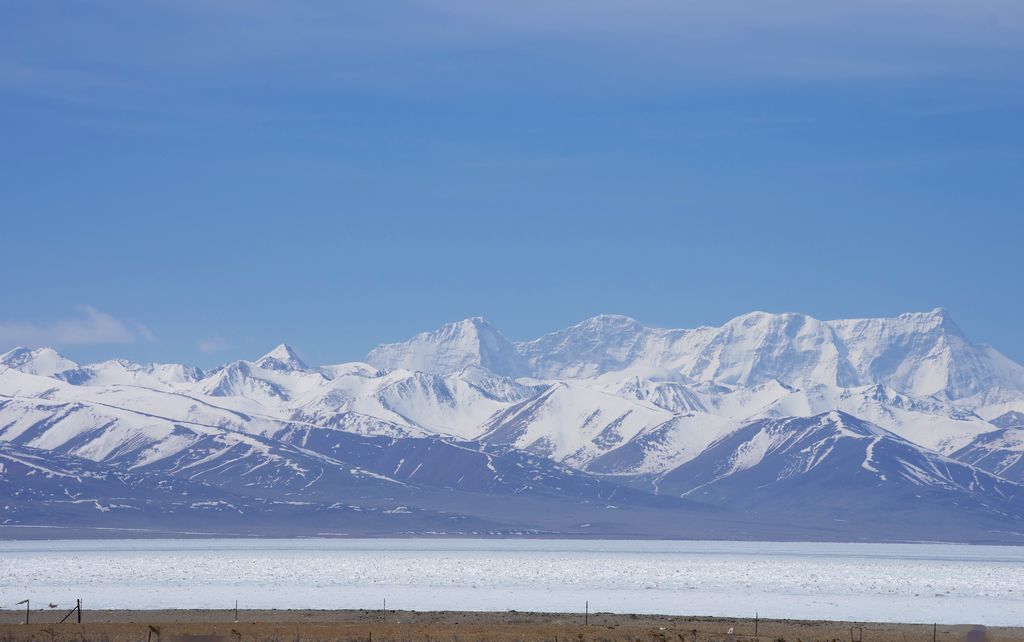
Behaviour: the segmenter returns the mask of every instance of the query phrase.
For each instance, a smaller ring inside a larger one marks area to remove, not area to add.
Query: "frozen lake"
[[[851,544],[641,541],[461,540],[420,539],[382,540],[137,540],[0,542],[0,608],[11,609],[22,599],[66,605],[81,596],[86,608],[231,608],[237,598],[241,608],[379,608],[386,598],[389,609],[564,611],[581,613],[587,600],[592,611],[740,616],[889,621],[1024,625],[1024,548],[928,544]]]

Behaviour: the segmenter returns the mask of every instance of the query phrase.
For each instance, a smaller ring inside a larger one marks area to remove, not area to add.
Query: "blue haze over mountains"
[[[966,337],[946,311],[940,309],[890,318],[822,321],[802,314],[749,313],[716,328],[652,329],[624,316],[602,315],[531,341],[512,342],[483,318],[474,317],[373,349],[362,362],[312,367],[284,343],[255,361],[237,361],[207,370],[176,364],[139,364],[122,359],[80,366],[50,349],[13,349],[0,357],[0,533],[3,537],[221,535],[413,535],[861,540],[929,540],[1024,543],[1024,367]]]

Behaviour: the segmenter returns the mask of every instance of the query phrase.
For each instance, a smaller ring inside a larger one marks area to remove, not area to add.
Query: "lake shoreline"
[[[127,528],[99,528],[0,524],[0,544],[24,542],[151,541],[191,541],[200,540],[225,541],[238,540],[258,542],[263,541],[382,541],[393,540],[460,541],[619,542],[713,543],[858,545],[869,544],[974,546],[979,547],[1002,547],[1024,549],[1024,541],[993,539],[956,540],[952,539],[904,539],[824,537],[811,539],[753,536],[749,538],[733,537],[667,537],[597,533],[551,533],[547,532],[527,533],[398,533],[322,532],[287,534],[273,533],[176,531],[159,529]]]

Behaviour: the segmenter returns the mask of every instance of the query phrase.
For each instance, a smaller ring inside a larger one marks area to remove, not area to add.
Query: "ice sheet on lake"
[[[0,542],[0,608],[13,608],[17,601],[69,603],[81,596],[87,608],[229,608],[236,598],[242,608],[379,608],[386,597],[389,608],[424,610],[442,609],[580,612],[588,600],[592,611],[683,614],[748,617],[757,612],[763,617],[1024,625],[1024,548],[921,544],[840,544],[716,542],[454,540],[317,540],[143,540]]]

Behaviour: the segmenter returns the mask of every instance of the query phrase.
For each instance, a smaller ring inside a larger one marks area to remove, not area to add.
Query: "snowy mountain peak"
[[[939,331],[962,337],[965,335],[953,319],[948,310],[942,307],[937,307],[929,311],[904,313],[897,317],[892,321],[911,327],[916,331]]]
[[[645,343],[651,331],[632,318],[619,315],[599,315],[585,320],[571,327],[550,333],[538,339],[517,344],[517,348],[530,366],[535,376],[546,378],[566,377],[570,378],[591,377],[605,373],[624,369],[643,359]]]
[[[855,420],[855,418],[848,414],[840,411],[833,410],[822,414],[817,417],[819,418],[821,425],[833,424],[838,427],[844,427],[844,419]]]
[[[600,314],[589,318],[581,322],[574,327],[578,328],[582,328],[586,327],[607,329],[634,330],[640,330],[644,328],[638,321],[631,317],[617,314]]]
[[[23,347],[18,347],[0,355],[0,365],[2,365],[31,375],[49,376],[78,367],[78,364],[65,357],[51,348],[45,348],[31,349]]]
[[[461,321],[445,324],[435,331],[422,333],[405,342],[378,346],[367,355],[366,362],[376,367],[390,370],[403,369],[438,374],[455,374],[475,365],[482,367],[502,376],[517,377],[526,373],[522,360],[514,345],[499,331],[482,317],[472,317]]]
[[[114,359],[62,371],[50,376],[74,385],[104,386],[111,385],[132,385],[155,389],[170,390],[179,385],[185,385],[200,381],[204,376],[202,369],[176,364],[163,364],[157,363],[141,364],[125,359]]]
[[[857,375],[845,360],[843,346],[828,323],[803,314],[754,312],[734,318],[697,345],[699,351],[692,360],[690,377],[734,385],[755,385],[775,380],[792,385],[803,386],[814,383],[844,386],[857,385]]]
[[[671,371],[694,382],[734,386],[754,386],[775,380],[797,388],[825,385],[847,388],[881,383],[901,393],[922,397],[934,395],[953,401],[998,388],[1024,392],[1024,368],[989,347],[971,343],[943,307],[924,312],[906,313],[895,317],[825,320],[794,312],[776,313],[757,311],[737,316],[719,327],[687,329],[648,328],[628,316],[602,314],[534,340],[513,344],[479,316],[450,324],[402,343],[380,346],[368,355],[368,362],[380,368],[402,368],[442,374],[455,373],[470,365],[480,365],[502,376],[528,376],[541,379],[587,379],[615,372],[648,369]]]
[[[990,423],[1001,428],[1013,428],[1024,427],[1024,412],[1016,411],[1009,411],[991,420]]]
[[[294,371],[303,371],[308,370],[308,367],[291,347],[286,344],[282,343],[255,362],[258,367],[265,369],[274,370],[283,372]]]
[[[848,360],[863,382],[883,382],[904,393],[920,396],[937,394],[950,399],[958,399],[998,387],[1024,391],[1024,368],[988,347],[971,343],[945,309],[937,308],[929,312],[902,314],[895,318],[851,319],[828,322],[842,342]]]

